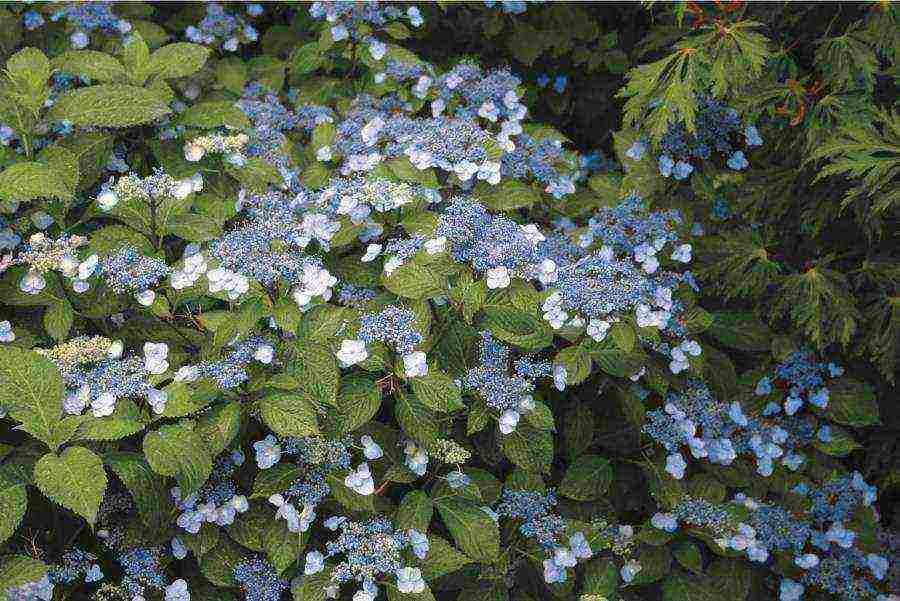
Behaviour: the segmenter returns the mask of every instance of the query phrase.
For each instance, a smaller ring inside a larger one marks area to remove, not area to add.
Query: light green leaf
[[[62,409],[62,397],[64,390],[62,378],[56,366],[47,359],[35,352],[5,345],[0,350],[0,404],[8,409],[12,418],[20,422],[25,430],[55,450],[64,440],[59,440],[64,430],[60,425]]]
[[[239,433],[241,422],[241,404],[235,401],[223,405],[219,405],[204,413],[197,421],[197,430],[212,455],[217,455],[225,450],[232,442]]]
[[[54,453],[45,454],[37,463],[34,470],[35,485],[50,499],[83,517],[92,525],[94,525],[107,484],[107,477],[101,459],[91,451],[82,447],[67,447],[59,457]]]
[[[68,120],[77,126],[127,127],[153,121],[172,112],[165,100],[156,93],[140,87],[117,84],[104,84],[72,90],[63,95],[51,109],[47,118],[56,121]]]
[[[349,432],[358,428],[372,419],[381,407],[381,391],[373,380],[357,376],[349,376],[342,379],[337,399],[337,405],[342,418],[342,426],[344,431]]]
[[[68,200],[72,198],[72,192],[65,181],[47,165],[37,162],[22,161],[14,164],[0,172],[0,199],[17,202],[25,202],[42,197]]]
[[[209,56],[211,51],[203,45],[188,43],[174,43],[162,47],[151,54],[149,61],[148,72],[162,78],[186,77],[195,73],[201,69]]]
[[[121,62],[114,57],[106,53],[92,50],[70,50],[54,58],[52,62],[53,68],[63,72],[81,76],[82,75],[101,82],[117,81],[126,79],[126,72]]]
[[[25,484],[18,481],[3,472],[0,472],[0,543],[5,542],[13,533],[23,518],[27,508],[27,494]]]
[[[0,562],[0,601],[22,601],[21,598],[15,598],[7,594],[7,589],[40,580],[47,574],[47,566],[39,560],[23,555],[11,555],[3,558]]]
[[[233,101],[208,101],[196,104],[188,108],[181,116],[181,123],[186,126],[208,129],[222,126],[237,129],[247,128],[251,126],[249,119]]]
[[[447,541],[436,534],[428,533],[429,549],[427,555],[421,562],[421,568],[423,577],[428,583],[456,571],[466,565],[473,563],[472,559],[461,553]]]
[[[335,357],[328,348],[320,344],[307,342],[299,344],[298,355],[299,364],[294,366],[292,371],[298,376],[302,387],[311,395],[314,401],[330,405],[335,405],[340,382],[340,374]]]
[[[148,433],[145,437],[143,443],[144,454],[151,468],[160,475],[177,477],[183,495],[186,496],[194,493],[204,484],[212,469],[212,458],[193,422],[186,419],[177,424],[165,426],[156,431]]]
[[[456,411],[464,407],[460,390],[449,376],[435,369],[429,369],[428,375],[412,378],[410,382],[416,397],[433,410],[446,413]]]
[[[401,297],[413,299],[426,299],[445,294],[447,290],[447,283],[445,278],[428,266],[417,264],[414,260],[406,263],[395,270],[390,276],[382,274],[382,283],[388,290]]]
[[[260,400],[259,407],[262,420],[274,432],[282,436],[292,436],[297,437],[312,436],[320,434],[314,400],[305,392],[291,393],[278,393],[270,394]]]
[[[189,213],[177,215],[175,220],[169,222],[166,229],[168,233],[179,237],[185,240],[193,242],[201,242],[210,240],[221,235],[221,229],[216,221],[209,217],[204,215]]]
[[[499,556],[500,540],[498,526],[489,515],[474,503],[456,498],[442,498],[434,502],[443,520],[459,548],[471,558],[477,561],[492,562]]]

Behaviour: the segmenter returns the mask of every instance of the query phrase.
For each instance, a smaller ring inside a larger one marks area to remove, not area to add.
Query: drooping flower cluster
[[[277,508],[276,519],[284,519],[290,532],[306,532],[316,516],[315,509],[332,491],[326,477],[350,467],[352,449],[350,437],[334,440],[321,437],[290,437],[282,439],[270,435],[254,444],[256,462],[259,469],[269,469],[286,458],[293,459],[291,465],[298,468],[295,478],[287,488],[270,496],[268,501]],[[348,476],[348,486],[360,494],[370,494],[375,489],[370,476],[366,482],[358,482]],[[373,459],[381,456],[380,447],[376,453],[366,447],[366,458]],[[358,470],[352,471],[350,475],[369,470],[364,462]]]
[[[405,9],[397,5],[381,3],[376,0],[361,2],[319,1],[312,3],[309,9],[310,16],[317,20],[325,20],[330,26],[331,37],[335,42],[351,38],[357,41],[367,38],[370,42],[374,39],[368,37],[368,32],[382,29],[391,22],[406,20],[414,27],[420,27],[424,22],[418,7],[411,5]],[[377,51],[373,51],[373,58],[380,59]]]
[[[244,454],[238,451],[233,453],[226,453],[218,457],[209,478],[197,492],[183,498],[181,488],[175,487],[170,491],[173,500],[180,513],[176,521],[177,525],[188,533],[197,534],[204,523],[213,523],[223,527],[232,524],[238,514],[245,512],[250,508],[246,496],[239,494],[234,479],[235,472],[244,462]]]
[[[330,519],[326,527],[339,531],[337,538],[327,543],[325,554],[317,551],[307,553],[305,575],[318,574],[324,567],[324,560],[328,558],[345,557],[331,569],[330,578],[334,585],[333,594],[338,594],[339,586],[352,581],[361,585],[360,592],[369,594],[373,600],[378,594],[377,579],[392,575],[397,577],[396,585],[402,593],[422,593],[426,588],[419,568],[404,567],[402,552],[409,548],[420,560],[426,556],[429,546],[426,536],[414,530],[400,531],[386,517],[375,517],[360,523],[340,517]]]
[[[253,336],[246,339],[235,341],[230,345],[226,355],[218,360],[207,360],[195,365],[187,365],[180,367],[174,378],[175,382],[193,382],[199,379],[207,379],[214,380],[218,386],[224,389],[235,388],[248,380],[247,368],[254,360],[266,366],[274,360],[275,348],[265,339],[258,336]]]
[[[744,125],[737,111],[712,97],[708,96],[701,99],[700,107],[696,117],[695,131],[689,133],[683,122],[671,124],[659,144],[660,153],[658,160],[659,172],[664,177],[674,176],[676,180],[686,179],[694,170],[696,163],[710,159],[714,153],[727,158],[726,163],[730,169],[738,171],[746,169],[749,164],[743,151],[738,149],[742,143],[746,147],[762,146],[763,141],[755,125]],[[648,143],[640,138],[626,151],[626,156],[633,160],[640,161],[648,149]]]
[[[226,9],[243,4],[230,4],[224,5],[217,2],[209,2],[205,4],[206,13],[203,19],[195,25],[188,26],[185,30],[185,35],[188,40],[195,43],[207,45],[219,45],[225,52],[235,52],[240,45],[255,42],[258,38],[258,31],[238,12],[231,12]],[[245,4],[247,17],[259,17],[263,12],[263,5],[255,3]]]
[[[171,268],[162,260],[142,255],[138,250],[132,247],[124,247],[109,255],[100,262],[99,269],[99,274],[108,288],[117,294],[132,293],[141,305],[146,306],[152,305],[156,297],[156,293],[152,288],[156,286],[172,272]]]
[[[868,512],[875,499],[875,489],[864,481],[857,471],[851,476],[840,476],[821,485],[799,484],[790,492],[807,497],[809,511],[801,514],[787,510],[777,504],[760,502],[739,493],[731,503],[719,504],[701,499],[685,498],[669,513],[656,513],[651,520],[652,526],[668,532],[675,532],[681,523],[707,531],[721,548],[745,553],[751,561],[767,563],[772,555],[783,556],[801,570],[800,583],[786,577],[781,583],[781,601],[799,599],[805,585],[853,600],[882,598],[877,586],[884,578],[890,563],[887,557],[863,550],[858,543],[858,533],[846,526],[861,512]]]
[[[687,446],[694,458],[702,458],[721,465],[729,465],[739,456],[751,455],[755,458],[758,474],[770,477],[777,461],[791,471],[797,471],[806,460],[803,450],[817,442],[830,443],[832,439],[831,427],[817,414],[827,406],[829,397],[826,381],[842,375],[843,369],[835,364],[821,362],[807,349],[792,353],[769,374],[757,382],[754,394],[766,403],[758,414],[746,415],[741,401],[727,403],[717,400],[700,380],[691,380],[683,392],[668,394],[663,408],[648,412],[643,431],[669,451],[667,470],[677,478],[683,477],[686,462],[680,452],[681,446]],[[804,404],[810,405],[813,412],[797,413]]]
[[[514,432],[522,415],[535,409],[535,401],[531,394],[534,389],[534,379],[550,375],[550,362],[542,361],[535,362],[519,360],[514,363],[514,375],[509,375],[510,352],[509,348],[495,340],[489,331],[482,331],[481,336],[481,344],[479,348],[479,365],[469,370],[462,382],[462,388],[477,392],[481,399],[491,408],[499,412],[499,431],[505,435]]]
[[[55,22],[64,19],[68,29],[73,30],[69,37],[70,43],[74,49],[84,49],[90,42],[90,33],[97,31],[109,34],[125,34],[131,31],[133,25],[128,21],[117,16],[113,11],[114,2],[68,2],[51,14],[50,19]],[[44,23],[38,13],[30,12],[25,15],[25,24],[27,29],[35,29]]]
[[[549,557],[543,560],[544,578],[547,583],[558,583],[565,582],[567,578],[567,568],[575,567],[580,559],[590,559],[593,555],[591,548],[582,532],[576,532],[568,538],[568,544],[563,544],[567,527],[564,519],[551,511],[556,504],[555,491],[551,489],[545,494],[533,491],[505,489],[496,510],[499,517],[520,521],[519,532],[539,545]]]
[[[168,394],[155,388],[149,382],[150,374],[162,374],[168,370],[168,347],[163,343],[158,344],[149,342],[144,345],[144,358],[132,354],[123,356],[123,344],[99,336],[93,337],[79,336],[48,350],[41,349],[37,350],[57,365],[66,386],[66,395],[63,400],[63,409],[67,414],[80,415],[88,406],[95,417],[110,416],[115,410],[119,399],[134,398],[145,400],[157,414],[164,412]]]

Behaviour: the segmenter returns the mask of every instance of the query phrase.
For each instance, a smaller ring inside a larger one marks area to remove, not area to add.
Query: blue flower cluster
[[[416,329],[415,315],[411,310],[397,306],[391,305],[376,313],[367,313],[360,317],[361,326],[356,337],[367,345],[380,342],[385,344],[401,355],[406,355],[412,353],[417,345],[423,341],[423,335]]]
[[[9,587],[4,592],[5,596],[10,599],[16,599],[16,601],[52,601],[53,596],[54,586],[48,575],[44,575],[41,579]]]
[[[101,581],[104,577],[99,565],[97,556],[82,549],[75,547],[63,553],[60,563],[53,566],[49,572],[50,581],[56,584],[70,584],[81,578],[86,584]]]
[[[268,365],[273,361],[275,349],[266,339],[258,336],[253,336],[246,339],[233,342],[227,354],[219,360],[208,360],[195,365],[182,366],[176,373],[174,378],[176,382],[192,382],[202,378],[214,380],[218,386],[224,389],[230,389],[242,385],[249,377],[246,369],[254,360],[264,365]]]
[[[66,387],[66,395],[63,400],[63,409],[67,414],[81,415],[89,406],[94,417],[105,417],[114,413],[119,399],[136,398],[145,400],[153,409],[155,413],[163,413],[167,399],[167,393],[150,385],[150,374],[162,374],[169,368],[166,359],[168,349],[150,342],[146,344],[144,358],[131,354],[124,357],[122,343],[99,337],[82,336],[74,338],[51,349],[39,349],[39,352],[55,363],[59,369]]]
[[[223,526],[231,525],[238,514],[246,512],[250,507],[246,497],[238,493],[234,477],[236,471],[245,461],[243,453],[237,451],[219,456],[208,479],[197,492],[183,498],[180,487],[176,487],[171,490],[172,499],[180,512],[176,522],[179,527],[192,534],[197,534],[204,523],[213,523]]]
[[[100,264],[99,273],[108,288],[117,294],[134,293],[141,304],[146,305],[152,304],[156,294],[150,289],[156,286],[173,271],[163,260],[142,255],[138,250],[132,247],[123,247],[104,258]]]
[[[866,483],[858,472],[850,476],[839,476],[820,486],[804,482],[794,487],[790,492],[808,498],[807,511],[803,513],[789,511],[777,504],[760,502],[739,493],[731,503],[721,504],[688,497],[679,502],[671,513],[657,513],[651,520],[652,526],[673,533],[681,523],[707,531],[721,548],[745,553],[751,561],[766,563],[775,555],[789,560],[799,571],[801,584],[789,578],[783,579],[781,587],[781,601],[794,601],[800,598],[805,585],[851,600],[882,599],[877,583],[884,580],[890,563],[887,557],[873,552],[869,544],[861,544],[859,534],[845,525],[854,521],[860,513],[870,512],[875,499],[875,489]]]
[[[490,332],[484,330],[481,334],[481,344],[479,348],[479,365],[469,370],[461,383],[464,390],[474,391],[491,408],[499,412],[499,428],[502,434],[509,434],[514,431],[522,414],[532,411],[536,406],[532,395],[535,378],[549,376],[550,369],[549,362],[528,359],[515,361],[515,374],[509,375],[510,352],[509,348],[495,340]]]
[[[405,8],[396,5],[382,3],[375,0],[368,0],[361,2],[319,1],[312,3],[309,9],[310,16],[317,20],[324,20],[330,24],[331,37],[335,42],[351,38],[357,41],[368,37],[368,31],[382,29],[390,23],[405,19],[415,28],[420,27],[424,22],[418,7],[411,5]],[[381,57],[375,55],[376,61]]]
[[[289,588],[289,583],[280,577],[274,567],[267,561],[259,556],[241,561],[233,569],[233,576],[244,596],[245,601],[279,601],[282,597],[282,593]]]
[[[525,537],[534,541],[550,556],[543,561],[544,578],[547,583],[558,583],[565,582],[567,578],[567,568],[575,567],[579,559],[590,559],[593,555],[591,548],[582,532],[576,532],[569,537],[567,545],[563,544],[567,527],[564,519],[551,511],[556,504],[555,492],[551,489],[545,495],[534,491],[516,490],[505,488],[495,511],[499,517],[520,521],[519,532]]]
[[[205,3],[206,13],[203,19],[195,25],[188,26],[185,30],[185,35],[191,42],[207,45],[219,45],[223,51],[235,52],[240,45],[255,42],[258,38],[258,31],[246,21],[243,15],[236,13],[228,12],[223,4],[216,2]],[[246,15],[250,17],[260,16],[263,12],[263,5],[255,3],[245,4]],[[241,4],[228,6],[241,6]]]
[[[710,159],[713,153],[726,157],[726,165],[733,170],[740,171],[750,166],[743,151],[738,149],[740,143],[748,147],[762,146],[763,141],[755,125],[744,125],[737,111],[709,96],[701,99],[701,105],[697,115],[694,132],[688,132],[684,124],[680,122],[671,125],[659,144],[660,153],[658,160],[660,174],[667,178],[673,175],[676,180],[686,179],[693,172],[696,162]],[[646,140],[639,139],[633,143],[626,153],[626,157],[640,162],[650,146]]]
[[[90,42],[90,32],[97,31],[109,34],[125,34],[131,31],[132,25],[129,21],[119,18],[113,11],[114,2],[68,2],[51,14],[50,20],[55,22],[64,19],[69,29],[73,30],[69,38],[73,48],[78,49],[84,49]],[[39,14],[34,11],[28,11],[24,17],[24,23],[27,29],[36,29],[42,25],[43,21]]]
[[[397,586],[401,592],[424,592],[425,584],[419,568],[403,567],[403,551],[408,548],[420,559],[425,558],[429,547],[426,536],[415,530],[400,531],[395,528],[391,521],[383,517],[375,517],[362,522],[355,522],[340,516],[326,520],[326,527],[340,531],[336,539],[327,542],[325,554],[315,551],[307,554],[305,574],[312,575],[324,569],[324,559],[343,555],[344,559],[333,566],[330,577],[335,586],[333,596],[338,596],[339,586],[351,581],[361,584],[360,592],[371,595],[365,598],[374,599],[378,593],[377,579],[390,575],[397,576]]]

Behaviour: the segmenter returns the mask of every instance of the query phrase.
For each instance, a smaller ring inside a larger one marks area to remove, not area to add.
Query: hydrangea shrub
[[[737,46],[695,53],[683,51],[629,73],[621,94],[625,101],[615,160],[580,151],[560,132],[532,116],[536,97],[546,85],[465,56],[446,65],[420,58],[438,6],[377,2],[155,4],[33,3],[1,8],[5,67],[0,84],[0,246],[0,425],[0,600],[202,601],[639,599],[806,598],[889,601],[897,581],[875,486],[845,460],[880,414],[873,391],[803,333],[775,333],[752,313],[703,288],[714,265],[695,263],[710,237],[690,205],[662,188],[740,179],[770,151],[759,113],[728,100],[738,81],[720,73],[721,61],[760,73],[768,40],[727,9],[715,22]],[[528,13],[525,1],[473,6],[488,23]],[[621,73],[621,56],[607,55],[608,69]],[[551,87],[562,95],[568,80],[560,74]]]

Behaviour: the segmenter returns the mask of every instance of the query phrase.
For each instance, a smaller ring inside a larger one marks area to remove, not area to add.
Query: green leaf
[[[249,128],[251,124],[250,120],[238,106],[232,101],[207,101],[190,106],[181,116],[181,123],[186,126],[208,129],[222,127],[237,129]]]
[[[83,517],[93,526],[107,485],[107,478],[101,459],[89,450],[82,447],[68,447],[59,457],[54,453],[45,454],[36,464],[34,470],[35,483],[44,494],[55,502]]]
[[[279,463],[271,468],[259,471],[254,482],[253,489],[252,498],[267,498],[272,495],[278,493],[282,493],[293,485],[297,479],[303,475],[303,470],[295,464]]]
[[[357,429],[372,419],[377,413],[381,406],[381,391],[375,382],[370,379],[358,376],[349,376],[342,379],[337,399],[337,405],[342,418],[342,424],[344,431],[349,432]]]
[[[261,552],[265,547],[265,538],[270,524],[275,521],[273,513],[269,508],[258,505],[252,505],[247,512],[238,515],[233,523],[227,527],[228,534],[234,541],[251,550]]]
[[[443,498],[435,501],[435,505],[458,547],[465,553],[474,560],[491,563],[498,558],[500,541],[498,526],[491,517],[478,506],[471,502],[455,498]]]
[[[47,573],[47,566],[39,560],[23,555],[11,555],[3,558],[0,562],[0,601],[22,601],[20,596],[14,597],[7,593],[10,588],[41,580]]]
[[[197,430],[212,455],[217,455],[229,447],[239,432],[241,424],[241,403],[236,401],[217,406],[203,414],[197,421]]]
[[[272,393],[260,400],[259,407],[262,420],[274,432],[282,436],[290,436],[297,437],[312,436],[320,434],[314,401],[305,393]]]
[[[518,429],[507,435],[500,435],[499,441],[501,450],[516,465],[527,471],[537,473],[549,473],[554,453],[552,434],[548,431],[542,431],[519,423]]]
[[[308,537],[308,532],[293,533],[288,530],[286,521],[271,519],[267,531],[264,536],[264,550],[268,559],[280,575],[294,563],[300,561],[300,555],[306,545]]]
[[[118,84],[104,84],[72,90],[61,96],[51,109],[47,118],[54,121],[68,120],[77,126],[120,127],[127,127],[149,122],[171,113],[166,101],[153,91],[138,87]]]
[[[27,494],[25,484],[0,471],[0,543],[4,542],[12,535],[24,516],[27,508]]]
[[[43,320],[44,328],[57,342],[61,342],[66,338],[74,320],[74,311],[68,300],[63,299],[48,306],[44,313]]]
[[[441,435],[436,414],[413,395],[403,395],[395,400],[394,415],[401,427],[408,436],[426,448],[430,448]]]
[[[68,200],[72,199],[72,193],[66,181],[62,179],[61,175],[53,171],[49,166],[42,163],[23,161],[14,164],[0,172],[0,199],[17,202],[25,202],[42,197]]]
[[[880,424],[879,409],[873,389],[867,384],[848,379],[843,379],[829,384],[829,403],[826,409],[826,413],[831,420],[844,425],[859,427],[870,426]]]
[[[299,46],[293,51],[289,60],[291,72],[295,75],[304,75],[312,72],[319,68],[323,63],[324,57],[319,46],[318,42],[309,42],[309,43]]]
[[[697,574],[701,573],[703,569],[703,565],[702,556],[699,548],[696,544],[685,541],[678,544],[673,551],[673,555],[678,563]]]
[[[397,528],[404,529],[414,529],[422,533],[428,532],[428,527],[433,516],[434,506],[431,499],[425,492],[418,490],[413,490],[406,494],[398,507],[394,518],[394,522]]]
[[[427,555],[421,562],[421,567],[423,579],[430,582],[456,571],[474,561],[461,553],[447,541],[438,535],[428,533],[429,549]]]
[[[412,388],[417,398],[430,408],[439,412],[454,412],[464,407],[460,390],[449,376],[435,369],[430,369],[427,375],[410,379]]]
[[[713,322],[706,332],[720,343],[730,348],[753,352],[761,352],[769,349],[771,341],[771,332],[767,326],[761,322],[752,313],[734,312],[716,312],[712,314]]]
[[[599,498],[606,493],[613,479],[613,470],[609,460],[596,455],[584,455],[570,465],[559,487],[559,494],[578,501],[591,501]]]
[[[615,343],[616,347],[628,354],[634,350],[636,339],[636,333],[633,327],[625,322],[621,321],[613,324],[610,330],[610,338]]]
[[[188,43],[174,43],[162,47],[152,53],[149,60],[148,71],[162,78],[186,77],[195,73],[201,69],[209,56],[211,51],[203,45]]]
[[[401,297],[419,300],[438,296],[447,292],[447,280],[428,266],[419,264],[412,260],[397,268],[390,276],[382,274],[382,283],[388,290]]]
[[[108,441],[118,440],[132,435],[143,430],[144,423],[132,417],[123,417],[113,416],[101,418],[85,415],[83,420],[78,427],[73,438],[77,440]]]
[[[216,221],[210,217],[203,215],[190,213],[186,213],[177,216],[177,218],[169,223],[166,228],[167,232],[188,241],[195,242],[201,242],[213,239],[221,235],[221,229]]]
[[[716,601],[723,598],[727,598],[731,599],[731,597],[724,597],[724,593],[716,590],[712,585],[704,581],[691,579],[682,575],[672,575],[663,582],[662,587],[662,597],[663,601]]]
[[[563,366],[566,370],[566,383],[570,385],[576,385],[584,381],[590,375],[592,364],[591,356],[582,345],[577,345],[564,348],[557,353],[553,360],[554,364]]]
[[[241,549],[227,538],[222,537],[218,545],[203,556],[199,563],[201,573],[213,584],[223,587],[232,587],[236,586],[233,574],[235,566],[244,559]]]
[[[311,575],[303,575],[299,576],[292,581],[291,589],[293,601],[326,601],[328,598],[326,593],[326,589],[331,583],[330,574],[327,567],[324,571]]]
[[[105,463],[122,482],[131,494],[139,515],[146,526],[154,530],[163,527],[164,523],[168,518],[168,513],[171,507],[169,489],[164,479],[153,471],[142,455],[130,452],[113,452],[104,457]]]
[[[143,442],[143,448],[146,459],[153,470],[160,475],[177,477],[183,496],[192,495],[205,483],[212,469],[212,458],[193,422],[186,419],[177,424],[165,426],[146,435]]]
[[[477,197],[488,208],[495,211],[510,211],[523,208],[530,208],[541,201],[541,193],[531,186],[512,179],[505,179],[495,186],[486,185],[480,191],[476,191]]]
[[[863,448],[852,436],[846,429],[835,426],[831,426],[831,439],[828,443],[823,442],[817,438],[814,441],[814,446],[822,452],[835,457],[844,457],[853,451],[858,449]]]
[[[636,559],[641,564],[642,568],[628,586],[638,586],[648,584],[660,580],[670,571],[671,563],[671,556],[666,547],[660,547],[651,546],[642,548]]]
[[[4,345],[0,350],[0,404],[8,409],[12,418],[22,423],[22,428],[55,450],[65,441],[60,439],[65,430],[60,426],[64,388],[62,378],[56,366],[46,358],[34,352]]]
[[[614,562],[610,559],[597,557],[593,559],[585,566],[583,587],[582,592],[587,595],[598,595],[602,597],[612,598],[618,587],[619,571]]]
[[[277,168],[270,164],[260,157],[251,157],[245,161],[243,165],[239,167],[229,164],[225,164],[225,171],[238,180],[242,186],[253,192],[265,192],[269,185],[279,185],[283,183],[283,179]]]
[[[536,351],[551,345],[553,336],[548,324],[540,318],[515,308],[497,307],[489,307],[484,312],[483,326],[489,329],[494,336],[504,342],[518,346],[527,351]]]
[[[302,388],[308,392],[315,401],[329,405],[335,405],[340,382],[340,374],[336,359],[330,350],[324,345],[306,342],[300,344],[298,350],[299,365],[292,366],[295,373],[299,378]]]
[[[86,76],[93,80],[104,82],[122,80],[126,79],[126,71],[122,64],[114,57],[106,53],[92,50],[70,50],[52,59],[52,65],[54,69],[75,75]]]

